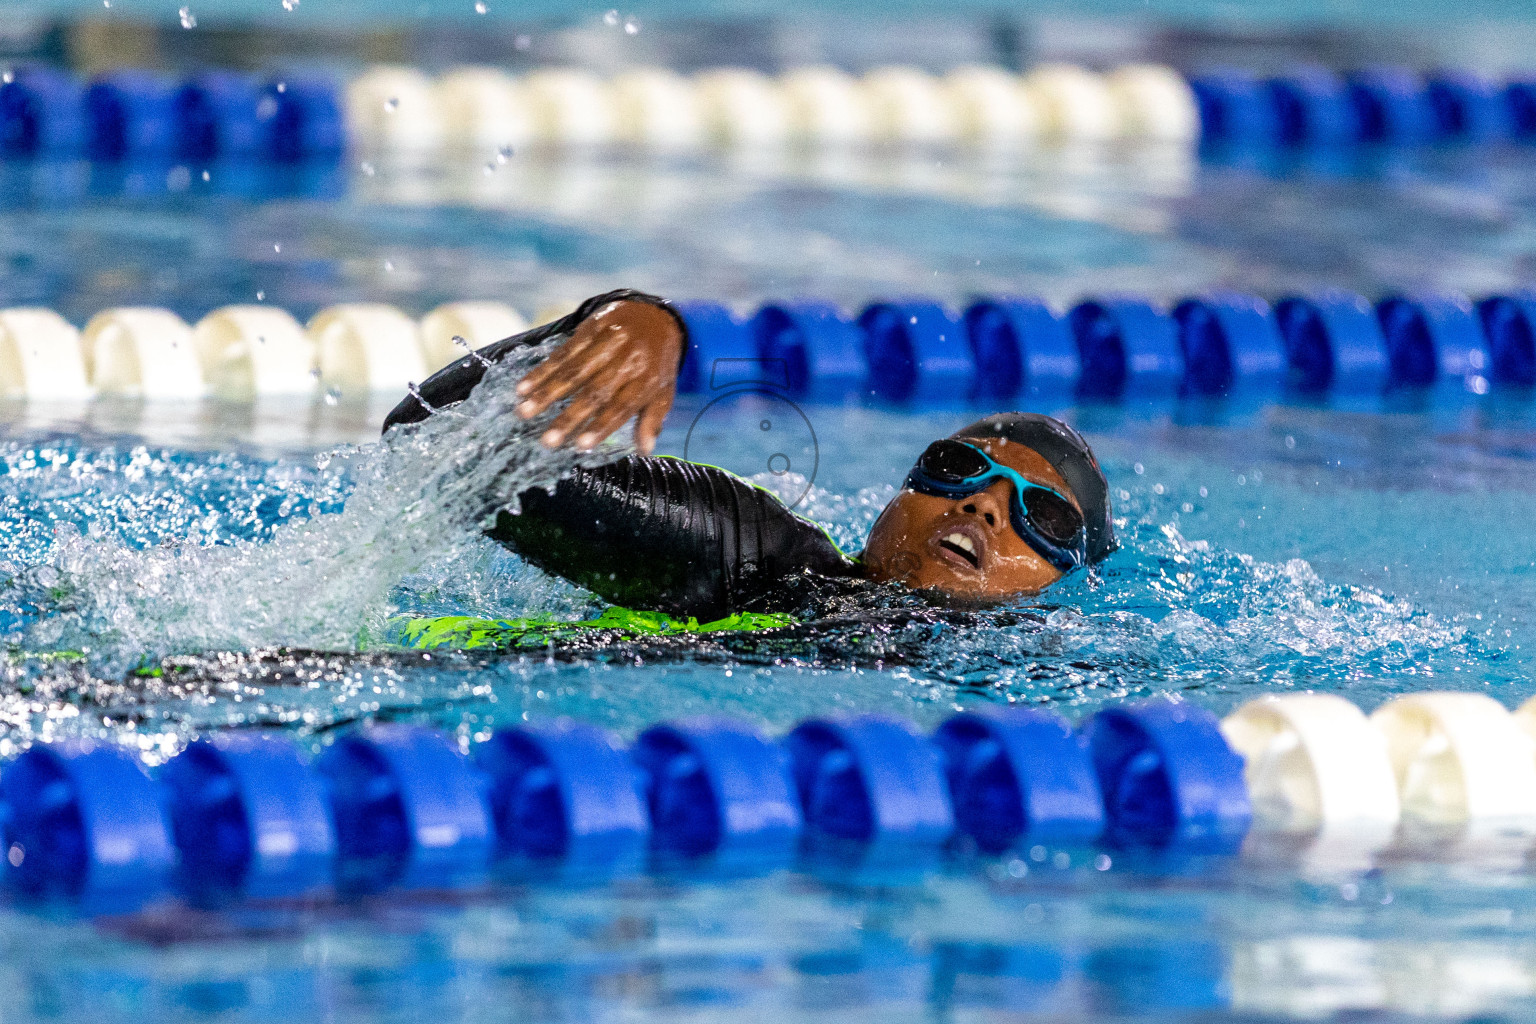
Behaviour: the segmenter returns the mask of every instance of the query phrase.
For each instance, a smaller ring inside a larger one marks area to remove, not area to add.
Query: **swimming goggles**
[[[1014,485],[1009,511],[1012,528],[1033,550],[1064,575],[1086,562],[1086,533],[1081,512],[1057,491],[1029,480],[1016,471],[998,463],[975,445],[953,439],[941,439],[929,445],[908,475],[903,487],[926,495],[956,499],[979,493],[996,480],[1006,480]]]

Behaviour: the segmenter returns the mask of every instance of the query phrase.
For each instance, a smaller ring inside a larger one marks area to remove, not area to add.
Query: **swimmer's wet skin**
[[[929,604],[981,605],[1038,593],[1073,571],[1098,562],[1116,549],[1106,480],[1085,440],[1070,427],[1045,415],[1007,412],[986,417],[929,446],[874,526],[862,554],[842,553],[821,527],[792,513],[775,496],[718,468],[650,454],[672,401],[688,329],[679,314],[662,299],[631,290],[595,296],[564,319],[493,344],[433,375],[387,416],[384,430],[419,421],[466,398],[482,379],[487,366],[518,348],[562,337],[568,339],[518,384],[518,414],[528,418],[570,399],[541,441],[590,450],[634,416],[639,454],[573,473],[549,491],[534,488],[517,496],[520,513],[498,512],[488,534],[538,567],[576,583],[614,604],[663,615],[663,633],[716,628],[757,628],[887,603],[893,590],[919,596]],[[512,646],[548,633],[550,622],[418,622],[406,630],[406,640],[440,647],[456,634],[483,647],[498,635]]]

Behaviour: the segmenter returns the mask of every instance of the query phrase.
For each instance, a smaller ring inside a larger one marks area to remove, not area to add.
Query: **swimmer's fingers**
[[[582,386],[611,363],[611,354],[601,342],[600,334],[604,332],[589,320],[582,323],[567,342],[534,368],[518,383],[516,391],[523,398],[516,411],[524,418],[531,418]]]
[[[590,421],[583,425],[575,438],[575,445],[582,450],[591,450],[616,431],[639,410],[650,390],[645,381],[635,380],[626,385],[614,395],[612,400],[592,417]],[[642,451],[648,454],[649,449],[642,447]]]
[[[574,434],[583,429],[587,423],[610,409],[621,387],[627,386],[622,380],[600,380],[578,392],[567,407],[560,413],[541,437],[541,442],[547,447],[558,447]]]
[[[636,423],[635,434],[636,445],[641,454],[648,455],[652,453],[661,430],[672,405],[673,395],[669,393],[664,397],[652,402],[642,410]]]

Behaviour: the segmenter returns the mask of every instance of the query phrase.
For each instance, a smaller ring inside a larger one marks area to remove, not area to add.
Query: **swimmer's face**
[[[958,499],[922,494],[904,488],[886,507],[872,529],[863,557],[869,576],[878,582],[897,581],[915,589],[934,589],[959,597],[983,600],[1038,593],[1063,575],[1012,529],[1009,515],[1013,485],[1005,480],[995,480],[983,491]],[[1052,488],[1076,506],[1078,502],[1063,478],[1039,453],[1024,445],[992,437],[964,439],[987,453],[996,462],[1018,471],[1025,479]]]

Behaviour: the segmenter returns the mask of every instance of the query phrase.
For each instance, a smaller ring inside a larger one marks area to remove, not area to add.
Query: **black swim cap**
[[[1071,427],[1052,417],[1034,413],[1008,412],[991,415],[966,426],[951,436],[957,438],[999,437],[1027,446],[1042,455],[1065,480],[1078,502],[1084,516],[1089,562],[1097,563],[1118,549],[1113,528],[1107,481],[1086,440]]]

